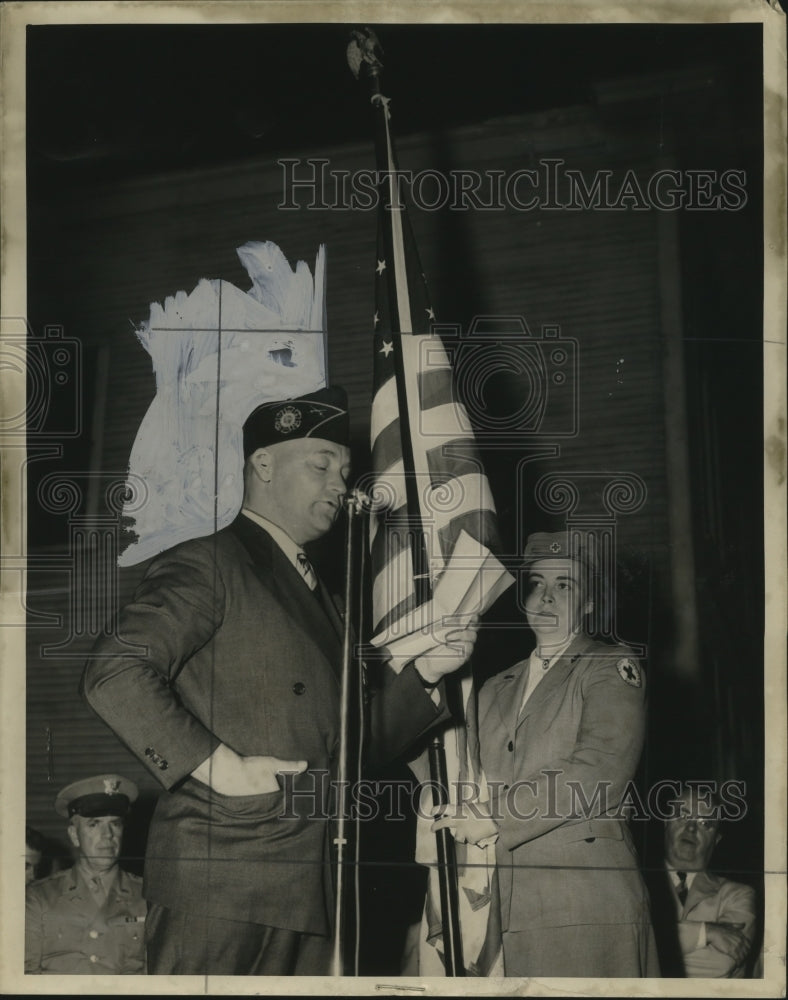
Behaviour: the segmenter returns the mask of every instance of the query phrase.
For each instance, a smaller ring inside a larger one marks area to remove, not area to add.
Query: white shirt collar
[[[245,516],[251,520],[268,533],[302,577],[304,573],[298,561],[298,555],[306,556],[303,549],[279,526],[256,512],[244,507],[241,512]],[[307,581],[308,585],[312,585]]]
[[[698,872],[696,871],[686,871],[682,869],[680,870],[685,871],[686,878],[685,883],[688,889],[690,888]],[[678,886],[680,880],[677,874],[677,869],[667,866],[669,874],[674,885],[674,886]]]

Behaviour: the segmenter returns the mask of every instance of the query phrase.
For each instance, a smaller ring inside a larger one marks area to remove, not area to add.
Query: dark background
[[[378,25],[402,169],[513,171],[555,156],[590,176],[602,168],[648,178],[656,169],[746,171],[747,204],[738,211],[497,212],[410,211],[438,318],[465,328],[479,315],[523,315],[533,335],[553,323],[578,346],[579,432],[572,437],[482,446],[500,516],[504,552],[513,562],[527,532],[558,526],[534,500],[535,484],[544,473],[585,474],[583,502],[598,524],[601,485],[587,474],[635,473],[648,487],[643,508],[617,520],[616,636],[646,647],[651,718],[639,781],[644,790],[662,777],[745,781],[749,813],[726,832],[714,865],[763,888],[762,123],[761,30],[759,25]],[[329,375],[351,392],[356,468],[365,468],[371,369],[370,330],[375,219],[372,212],[282,212],[281,157],[326,157],[337,170],[373,167],[369,106],[344,61],[350,25],[136,26],[29,27],[27,83],[28,318],[47,384],[62,369],[68,391],[50,394],[29,437],[28,822],[54,837],[63,835],[51,806],[59,787],[82,776],[116,769],[138,780],[143,796],[129,844],[130,866],[139,865],[146,820],[158,789],[76,695],[82,662],[103,616],[130,594],[143,566],[121,572],[108,588],[76,568],[83,530],[96,564],[111,566],[119,540],[102,494],[109,474],[123,475],[134,436],[154,392],[149,360],[134,338],[132,324],[147,318],[149,303],[216,276],[246,287],[233,248],[250,239],[274,239],[289,257],[313,263],[318,242],[328,242]],[[406,915],[418,912],[421,873],[409,864],[411,829],[390,824],[367,839],[365,954],[370,972],[393,972]],[[475,665],[481,679],[528,653],[515,593],[509,593],[490,614]],[[656,824],[638,824],[635,835],[649,866],[658,858],[661,833]],[[53,477],[78,484],[80,500],[59,509],[46,494]],[[499,380],[499,405],[513,407],[528,389],[515,379]],[[329,544],[316,554],[325,575],[336,578],[337,550]],[[535,444],[560,445],[559,455],[527,460]],[[51,360],[59,336],[72,344],[68,361]],[[391,936],[380,933],[384,916],[394,928]]]

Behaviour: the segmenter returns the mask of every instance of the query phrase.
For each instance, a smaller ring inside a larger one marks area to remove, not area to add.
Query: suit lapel
[[[344,641],[344,624],[343,619],[333,599],[318,576],[318,585],[316,593],[319,593],[320,601],[330,622],[340,641]]]
[[[513,732],[515,725],[518,711],[528,674],[528,660],[517,663],[495,678],[497,692],[494,701],[502,723],[507,732]]]
[[[230,525],[250,556],[255,573],[260,581],[282,606],[285,611],[319,647],[335,672],[339,673],[341,662],[341,621],[322,583],[318,580],[318,589],[311,591],[300,574],[268,533],[242,514]]]
[[[696,906],[707,898],[716,894],[719,890],[719,881],[716,877],[705,871],[699,871],[696,875],[689,890],[686,901],[682,912],[686,915]]]

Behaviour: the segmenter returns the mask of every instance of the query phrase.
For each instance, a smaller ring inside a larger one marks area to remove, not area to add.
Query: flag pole
[[[393,356],[400,421],[404,482],[407,500],[407,529],[409,535],[416,606],[427,603],[431,597],[430,566],[421,514],[418,483],[408,427],[409,423],[408,389],[402,352],[402,336],[414,333],[405,260],[403,226],[405,207],[399,190],[393,141],[388,125],[388,98],[381,92],[380,79],[383,66],[379,56],[382,50],[374,33],[367,27],[363,32],[355,31],[348,52],[348,60],[355,77],[366,77],[375,114],[375,146],[379,180],[379,196],[383,199],[381,211],[390,212],[390,224],[384,228],[388,269],[388,300],[391,316]],[[459,912],[458,879],[455,845],[450,831],[443,829],[436,833],[445,971],[449,977],[465,977]],[[442,737],[438,734],[431,740],[428,755],[434,806],[446,806],[449,801],[446,756]],[[417,409],[417,400],[410,404]]]

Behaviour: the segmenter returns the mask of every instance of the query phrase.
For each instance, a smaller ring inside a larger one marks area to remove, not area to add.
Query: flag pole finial
[[[383,68],[382,58],[383,50],[377,37],[372,29],[368,27],[360,29],[354,29],[351,33],[351,39],[347,48],[347,61],[352,73],[357,80],[360,76],[362,67],[366,67],[366,73],[373,77],[380,74]]]

